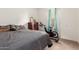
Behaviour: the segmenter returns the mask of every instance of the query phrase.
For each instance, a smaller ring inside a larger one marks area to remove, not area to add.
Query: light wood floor
[[[53,46],[49,48],[47,47],[46,46],[45,50],[79,50],[79,43],[74,41],[63,39],[62,39],[57,43],[52,40]]]

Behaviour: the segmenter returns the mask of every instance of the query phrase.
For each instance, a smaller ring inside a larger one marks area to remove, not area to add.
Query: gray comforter
[[[44,32],[38,31],[26,31],[22,30],[24,31],[19,31],[5,32],[0,32],[0,50],[40,50],[45,48],[50,42],[48,35]]]

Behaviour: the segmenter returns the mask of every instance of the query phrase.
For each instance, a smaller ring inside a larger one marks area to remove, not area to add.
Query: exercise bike
[[[59,36],[58,32],[52,30],[52,27],[48,28],[51,29],[49,31],[47,30],[45,24],[44,27],[45,32],[49,34],[50,39],[56,40],[54,41],[57,42],[59,41]]]

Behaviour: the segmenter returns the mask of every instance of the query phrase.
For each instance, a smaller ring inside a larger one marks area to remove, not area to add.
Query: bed
[[[28,31],[22,30],[20,31],[14,31],[4,32],[0,32],[0,50],[42,50],[52,42],[49,40],[49,38],[48,34],[44,33],[46,32],[38,31],[34,31],[26,30]]]

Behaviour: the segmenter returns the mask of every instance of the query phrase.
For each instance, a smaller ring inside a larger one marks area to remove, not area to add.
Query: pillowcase
[[[9,25],[10,29],[10,31],[15,31],[24,29],[26,28],[22,25]]]
[[[5,26],[0,26],[0,32],[4,32],[11,31],[16,31],[25,29],[25,26],[21,25],[7,25]]]
[[[0,32],[4,32],[9,31],[9,27],[7,26],[0,26]]]

